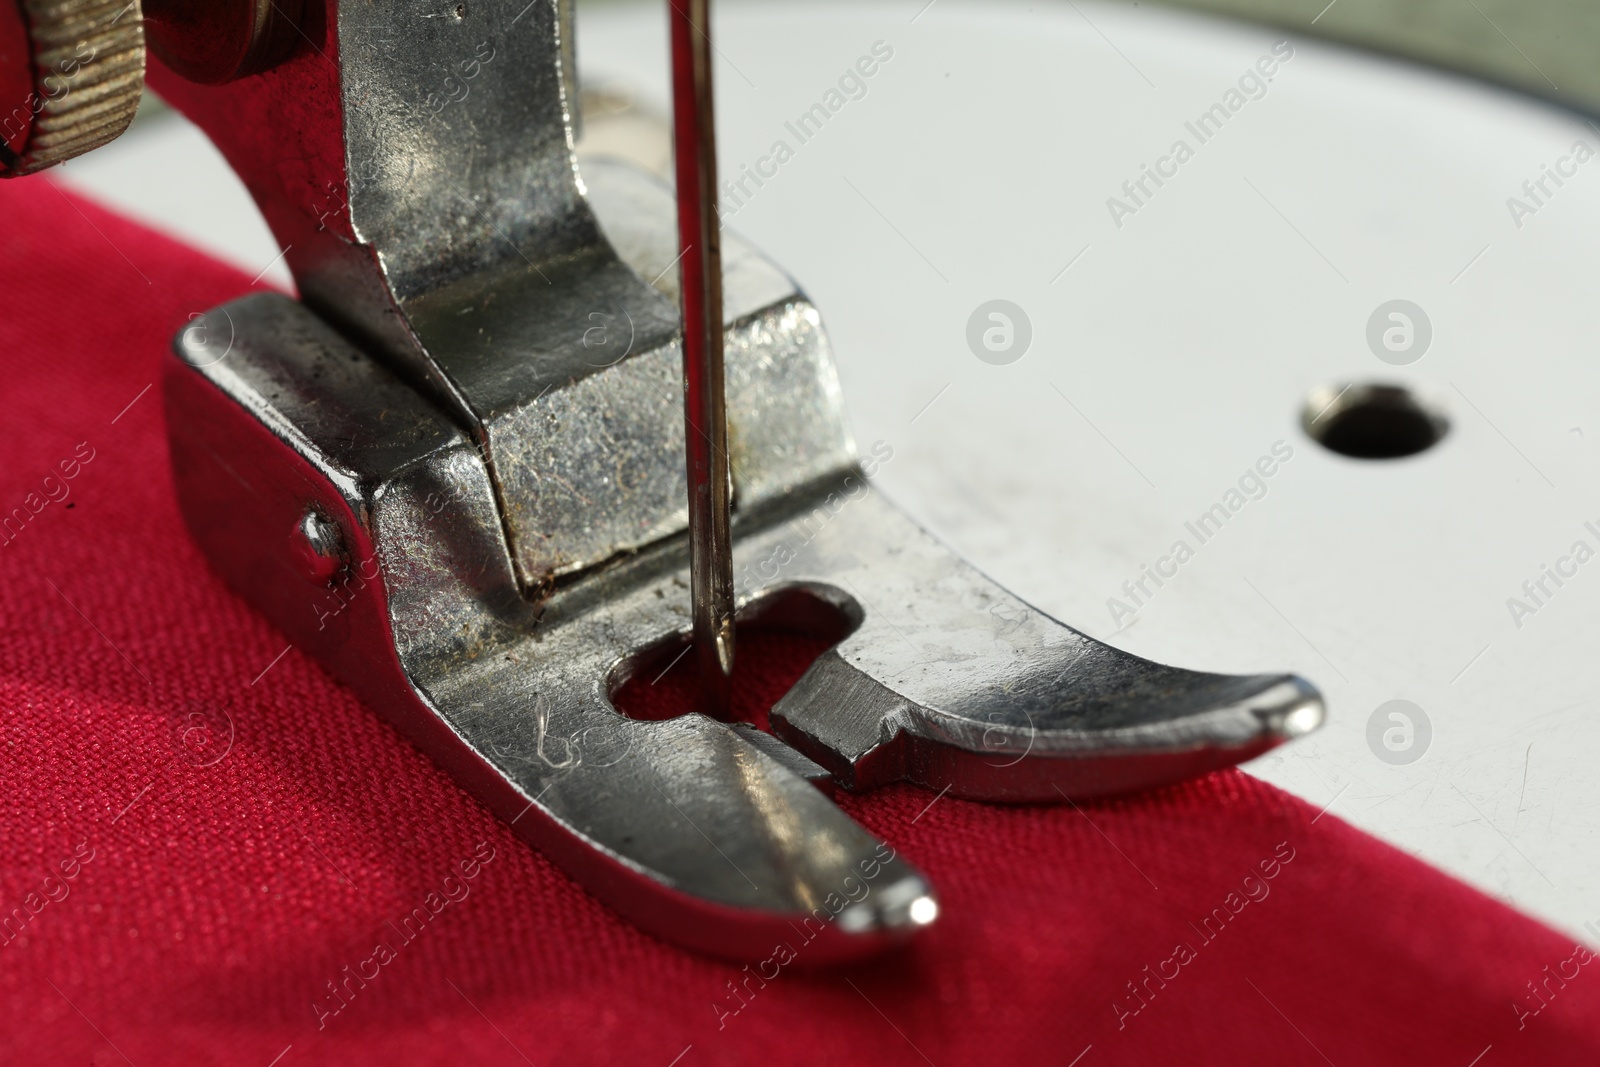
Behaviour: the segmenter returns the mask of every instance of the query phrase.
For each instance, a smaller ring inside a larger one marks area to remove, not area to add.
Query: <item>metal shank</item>
[[[481,0],[426,18],[402,0],[329,0],[301,22],[309,46],[262,75],[205,88],[160,71],[151,82],[210,134],[249,186],[281,244],[304,301],[433,398],[483,449],[520,584],[530,591],[686,528],[679,375],[630,382],[631,392],[580,433],[615,438],[614,454],[603,470],[572,471],[565,447],[552,457],[551,437],[573,409],[589,409],[589,378],[620,359],[658,353],[678,365],[678,317],[671,303],[620,261],[596,223],[572,155],[573,83],[569,5]],[[573,497],[574,474],[595,491]]]

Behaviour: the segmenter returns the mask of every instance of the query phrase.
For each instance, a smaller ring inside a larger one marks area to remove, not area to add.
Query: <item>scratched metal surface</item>
[[[1143,657],[1239,672],[1288,667],[1318,683],[1330,701],[1327,726],[1247,769],[1576,935],[1600,919],[1593,644],[1600,633],[1600,573],[1587,562],[1514,621],[1508,603],[1581,540],[1600,549],[1600,502],[1593,491],[1596,366],[1588,301],[1600,272],[1589,237],[1600,225],[1600,167],[1586,163],[1535,201],[1522,187],[1600,134],[1572,115],[1524,98],[1290,35],[1294,58],[1117,227],[1106,201],[1155,163],[1285,35],[1147,7],[1040,5],[901,0],[892,3],[723,5],[719,33],[723,173],[773,164],[779,139],[791,150],[727,221],[802,283],[827,320],[857,440],[894,445],[874,484],[1001,583],[1053,615]],[[180,124],[150,125],[60,176],[272,277],[274,253],[236,184]],[[1315,387],[1348,380],[1404,382],[1438,397],[1452,425],[1443,443],[1412,460],[1373,465],[1328,454],[1299,430],[1302,403]],[[624,79],[663,102],[667,53],[657,5],[590,7],[578,26],[584,77]],[[1396,297],[1420,304],[1434,325],[1432,349],[1409,367],[1380,362],[1364,339],[1371,312]],[[1026,355],[1004,367],[976,359],[965,338],[969,315],[995,297],[1024,308],[1034,333]],[[1432,722],[1427,750],[1411,764],[1387,763],[1369,741],[1368,720],[1391,699],[1411,700]],[[804,144],[785,126],[820,102],[879,40],[894,53]],[[1187,528],[1281,442],[1293,454],[1202,544]],[[1124,590],[1184,539],[1194,550],[1171,578],[1136,604]]]

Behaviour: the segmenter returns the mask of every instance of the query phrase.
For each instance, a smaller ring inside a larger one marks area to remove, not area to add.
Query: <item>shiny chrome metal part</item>
[[[1117,651],[1042,615],[961,562],[871,489],[845,425],[837,377],[817,311],[782,273],[733,235],[725,237],[726,368],[738,608],[743,618],[826,611],[848,632],[772,710],[777,739],[697,713],[652,723],[618,714],[611,695],[664,646],[687,639],[691,624],[673,266],[677,248],[672,194],[627,166],[586,164],[580,181],[570,148],[562,20],[549,6],[477,2],[460,18],[395,37],[396,2],[330,2],[343,75],[338,138],[353,173],[372,165],[331,224],[291,259],[308,303],[258,295],[218,308],[179,338],[163,379],[179,498],[194,536],[225,578],[531,842],[642,927],[696,949],[741,958],[804,930],[813,961],[870,952],[935,919],[938,904],[925,878],[840,811],[817,785],[864,789],[900,779],[980,800],[1030,801],[1097,796],[1166,783],[1245,760],[1321,723],[1321,698],[1292,675],[1220,676],[1160,666]],[[482,109],[417,117],[404,105],[443,60],[477,39],[491,43],[496,84]],[[292,228],[305,195],[284,173],[325,163],[301,158],[253,182],[274,225]]]
[[[680,300],[684,362],[685,429],[693,630],[703,692],[717,714],[727,717],[735,649],[731,547],[731,490],[725,396],[721,239],[718,199],[709,0],[670,0],[669,19],[673,69],[676,181],[679,239]]]

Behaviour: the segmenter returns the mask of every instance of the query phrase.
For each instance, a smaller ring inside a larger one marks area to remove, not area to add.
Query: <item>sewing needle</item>
[[[732,561],[730,530],[730,495],[725,404],[722,287],[712,88],[709,0],[668,0],[672,63],[675,161],[679,231],[687,476],[693,630],[703,688],[715,714],[727,715],[734,653]]]

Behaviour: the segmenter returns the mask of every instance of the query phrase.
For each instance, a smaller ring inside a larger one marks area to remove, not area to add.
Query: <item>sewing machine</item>
[[[1158,786],[1257,757],[1322,723],[1319,692],[1295,673],[1245,673],[1283,661],[1354,704],[1327,763],[1255,765],[1318,802],[1396,799],[1423,780],[1395,778],[1438,737],[1434,759],[1469,768],[1528,669],[1509,649],[1537,614],[1577,602],[1536,565],[1581,532],[1544,493],[1580,478],[1582,413],[1542,388],[1559,417],[1506,424],[1491,369],[1508,331],[1467,298],[1502,240],[1553,241],[1531,258],[1574,255],[1539,215],[1580,201],[1581,154],[1553,139],[1547,167],[1522,166],[1451,262],[1434,247],[1461,204],[1426,167],[1399,175],[1408,193],[1356,185],[1342,221],[1312,228],[1309,188],[1333,196],[1331,168],[1273,181],[1273,136],[1295,137],[1275,101],[1338,97],[1373,122],[1401,84],[1438,120],[1545,124],[1529,139],[1590,136],[1531,104],[1264,35],[1087,8],[1028,44],[1021,13],[907,11],[905,26],[1003,80],[937,91],[936,60],[877,33],[870,13],[831,16],[812,65],[790,35],[763,54],[786,86],[781,108],[751,93],[724,146],[729,411],[740,626],[805,631],[831,645],[771,712],[772,734],[694,714],[647,723],[614,711],[615,694],[684,652],[688,613],[672,195],[665,184],[659,63],[625,12],[597,12],[593,39],[614,85],[631,75],[645,106],[595,90],[585,132],[569,11],[547,5],[479,4],[435,11],[209,6],[206,17],[147,4],[152,85],[216,139],[270,224],[301,299],[260,295],[206,313],[178,337],[164,382],[175,469],[191,531],[222,575],[524,836],[636,923],[695,948],[745,957],[792,923],[816,923],[823,953],[867,953],[937,920],[936,887],[841,813],[824,792],[910,780],[937,796],[1052,804]],[[1540,52],[1539,19],[1594,20],[1561,4],[1480,14],[1234,4],[1213,6],[1425,60],[1592,111],[1596,76],[1560,38]],[[1072,112],[1102,140],[1087,154],[1065,150],[1038,112],[992,102],[1061,97],[1050,48],[1093,49],[1094,77],[1121,95],[1155,90],[1129,34],[1171,70],[1194,48],[1183,122]],[[1430,857],[1577,927],[1577,903],[1536,889],[1487,830]],[[851,433],[841,395],[833,301],[844,302],[851,353],[880,350],[854,373],[875,406]],[[1464,523],[1505,544],[1529,508],[1552,532],[1490,576]],[[874,136],[953,148],[871,170],[823,173]],[[1550,382],[1589,381],[1550,300],[1541,307]],[[1225,204],[1175,243],[1147,224],[1204,192]],[[823,227],[791,281],[758,236]],[[939,209],[944,196],[885,200],[933,170],[970,217]],[[67,148],[87,147],[133,111],[131,77],[116,108]],[[783,16],[738,9],[733,34],[755,43]],[[43,139],[11,143],[19,171],[59,158]],[[1581,676],[1563,671],[1547,712],[1582,696]],[[1435,279],[1420,293],[1401,250],[1420,248]],[[1437,821],[1416,807],[1397,832],[1422,842]],[[1194,667],[1224,659],[1236,675],[1160,666],[1119,648]],[[880,476],[943,545],[872,487]],[[1443,386],[1421,375],[1447,357],[1462,363]],[[1486,469],[1514,507],[1481,502]],[[1021,542],[976,571],[1000,531]],[[1250,235],[1217,270],[1217,249],[1243,226]],[[99,56],[140,48],[118,27]],[[999,62],[1009,49],[1035,49],[1039,62]],[[907,368],[907,350],[947,361]]]

